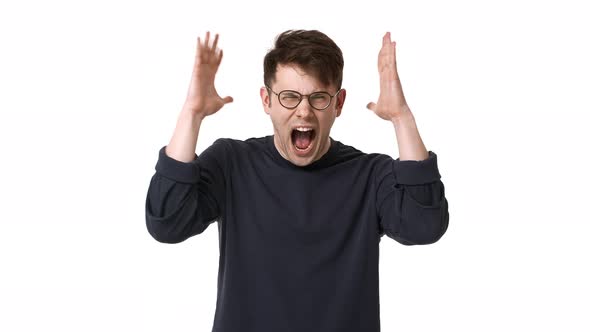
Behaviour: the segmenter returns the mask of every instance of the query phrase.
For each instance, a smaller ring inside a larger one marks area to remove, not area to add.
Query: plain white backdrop
[[[380,243],[381,331],[589,331],[590,299],[588,189],[588,131],[590,59],[587,13],[581,1],[315,1],[272,2],[184,1],[117,1],[10,1],[0,4],[0,137],[2,144],[0,196],[0,331],[211,331],[214,317],[219,253],[217,225],[213,224],[202,234],[172,246],[154,241],[145,228],[145,199],[160,148],[169,142],[189,84],[197,38],[209,30],[220,35],[219,45],[225,52],[215,85],[222,96],[231,95],[235,101],[204,121],[196,150],[198,154],[219,137],[243,139],[273,134],[270,120],[262,109],[258,93],[262,80],[262,60],[277,34],[287,29],[318,29],[329,35],[343,50],[345,62],[343,87],[348,91],[342,115],[335,122],[331,136],[363,151],[399,156],[393,127],[364,107],[378,98],[377,56],[383,34],[389,30],[397,44],[398,69],[404,91],[427,149],[436,152],[450,210],[450,224],[446,235],[434,245],[406,247],[385,236]]]

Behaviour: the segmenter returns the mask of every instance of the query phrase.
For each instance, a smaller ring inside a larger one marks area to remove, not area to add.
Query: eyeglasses
[[[303,95],[297,91],[291,90],[284,90],[278,93],[272,90],[270,87],[266,86],[266,88],[276,95],[278,96],[279,103],[284,107],[288,109],[294,109],[300,104],[303,99],[303,97],[307,97],[309,103],[311,107],[317,110],[324,110],[330,106],[332,98],[339,94],[341,89],[337,91],[334,95],[330,95],[328,92],[322,91],[315,92],[307,95]]]

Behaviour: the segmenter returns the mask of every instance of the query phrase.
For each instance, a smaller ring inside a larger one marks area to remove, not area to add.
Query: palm
[[[398,116],[408,108],[403,92],[400,79],[397,71],[397,67],[395,47],[395,42],[391,42],[390,35],[388,32],[383,38],[383,44],[378,56],[378,68],[380,80],[380,95],[377,104],[371,102],[366,106],[383,119],[390,120]]]
[[[205,40],[202,44],[199,37],[198,39],[197,51],[189,89],[186,102],[187,107],[197,112],[204,117],[215,113],[226,104],[233,101],[232,97],[221,98],[217,92],[214,83],[216,74],[223,56],[223,50],[217,51],[218,34],[216,35],[211,46],[209,44],[209,32],[207,32]]]

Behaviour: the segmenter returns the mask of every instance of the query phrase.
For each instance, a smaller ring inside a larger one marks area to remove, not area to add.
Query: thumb
[[[230,96],[226,96],[226,97],[222,99],[223,103],[225,104],[233,102],[233,98]]]
[[[366,107],[370,110],[374,112],[376,109],[376,104],[373,102],[369,102]]]

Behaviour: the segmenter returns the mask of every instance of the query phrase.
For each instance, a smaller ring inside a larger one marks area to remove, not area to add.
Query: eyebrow
[[[312,94],[318,92],[325,92],[330,93],[327,89],[323,89],[315,90],[307,94],[302,93],[297,90],[291,89],[281,89],[277,91],[279,93],[283,91],[291,91],[296,92],[303,95],[307,95]]]

